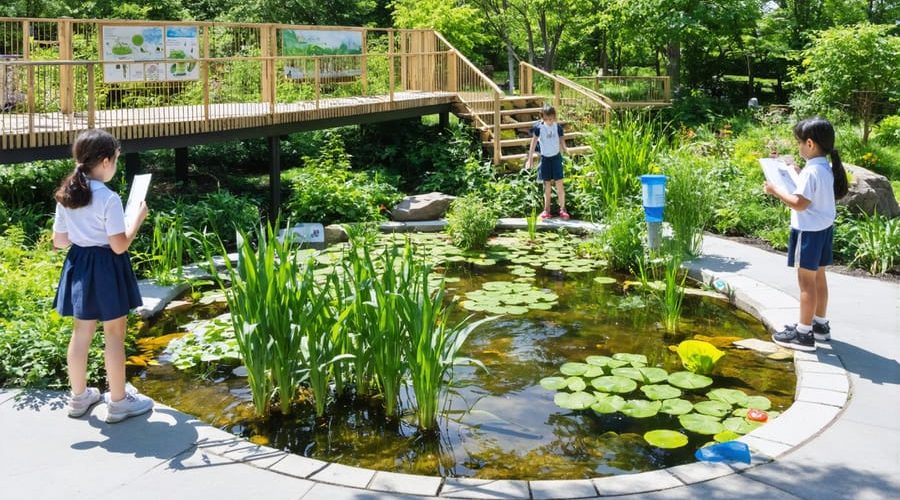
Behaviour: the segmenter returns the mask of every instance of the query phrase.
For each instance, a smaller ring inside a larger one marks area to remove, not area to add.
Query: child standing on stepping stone
[[[799,121],[793,130],[800,154],[806,161],[805,167],[800,171],[797,188],[790,194],[768,182],[764,183],[764,192],[780,200],[791,209],[790,235],[787,261],[789,266],[797,267],[800,292],[800,313],[799,324],[786,325],[785,329],[773,335],[773,341],[780,346],[803,351],[815,351],[815,340],[826,341],[830,339],[830,326],[826,317],[828,294],[825,267],[832,264],[833,226],[836,214],[835,201],[848,193],[847,177],[838,152],[835,148],[835,132],[831,123],[823,118],[815,117]],[[831,164],[826,160],[826,155],[831,156]]]
[[[118,141],[104,130],[93,129],[80,134],[72,147],[76,169],[63,180],[55,195],[57,203],[53,231],[54,246],[61,249],[69,246],[53,305],[61,316],[74,316],[74,330],[68,347],[67,360],[72,393],[68,406],[68,416],[75,418],[83,415],[102,398],[99,389],[85,386],[88,354],[98,320],[103,322],[105,345],[105,363],[109,388],[106,398],[108,405],[107,422],[112,423],[151,411],[153,400],[125,388],[125,355],[124,342],[127,315],[130,310],[143,304],[131,263],[128,250],[148,212],[146,204],[142,203],[133,227],[126,227],[123,205],[119,196],[105,185],[116,173],[120,149]]]
[[[539,142],[541,158],[538,174],[538,180],[543,181],[544,189],[544,206],[543,211],[540,215],[541,219],[551,219],[551,208],[552,186],[555,180],[560,209],[559,216],[564,220],[571,218],[565,208],[565,194],[563,182],[563,160],[562,155],[566,150],[563,127],[556,121],[557,117],[556,110],[550,106],[545,106],[542,110],[542,120],[534,125],[531,131],[532,138],[525,166],[526,171],[531,169],[536,146]]]

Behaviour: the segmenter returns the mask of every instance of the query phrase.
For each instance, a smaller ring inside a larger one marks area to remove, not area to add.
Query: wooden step
[[[540,114],[543,108],[519,108],[515,109],[501,110],[501,116],[506,116],[522,114]],[[478,111],[473,113],[464,112],[462,113],[458,113],[459,116],[469,117],[474,115],[481,116],[490,116],[494,114],[494,111]],[[535,118],[536,121],[539,118]]]
[[[530,100],[537,101],[542,101],[546,99],[546,97],[537,95],[521,96],[515,96],[505,95],[501,97],[501,102],[511,102],[515,103],[518,102],[522,102]],[[463,102],[472,103],[477,103],[494,102],[493,98],[479,98],[477,99],[467,100]]]
[[[528,146],[532,140],[530,138],[506,139],[501,140],[501,147]],[[564,137],[567,140],[574,140],[586,136],[587,134],[583,132],[571,132],[565,134]],[[483,141],[483,147],[490,147],[493,145],[493,141]]]
[[[591,152],[591,146],[579,146],[577,147],[573,147],[567,148],[566,156],[577,156],[587,154]],[[524,161],[528,155],[527,153],[518,154],[504,155],[500,157],[500,162],[507,162]],[[533,157],[536,159],[541,155],[536,152]]]

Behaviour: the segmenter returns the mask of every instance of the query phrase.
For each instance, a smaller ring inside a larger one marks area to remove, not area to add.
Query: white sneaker
[[[71,396],[67,408],[69,417],[76,418],[80,417],[87,413],[93,405],[100,401],[101,397],[100,391],[96,388],[88,387],[83,393],[77,396]]]
[[[136,393],[126,393],[125,397],[121,400],[117,401],[110,401],[107,405],[108,411],[106,421],[108,423],[115,423],[120,422],[128,418],[140,415],[148,412],[152,410],[154,404],[152,400],[146,396]]]
[[[124,390],[126,394],[130,394],[134,395],[139,393],[138,389],[131,384],[126,382]],[[110,401],[110,392],[108,391],[103,394],[103,401],[108,404]]]

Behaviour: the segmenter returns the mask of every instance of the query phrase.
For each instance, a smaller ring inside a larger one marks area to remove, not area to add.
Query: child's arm
[[[121,254],[127,251],[135,238],[140,228],[148,213],[148,209],[146,202],[142,202],[135,223],[132,227],[127,228],[125,232],[115,234],[108,236],[111,249],[117,254]]]
[[[803,211],[810,205],[811,201],[799,195],[787,193],[767,181],[764,184],[764,192],[777,198],[790,208],[797,211]]]
[[[68,247],[71,243],[68,237],[68,232],[58,232],[54,231],[53,236],[53,244],[56,249],[64,249]]]
[[[565,139],[561,133],[559,138],[560,142],[560,150],[564,155],[568,155]]]
[[[527,156],[525,165],[525,169],[528,170],[532,168],[533,158],[538,140],[538,136],[533,136],[530,144],[529,151]]]

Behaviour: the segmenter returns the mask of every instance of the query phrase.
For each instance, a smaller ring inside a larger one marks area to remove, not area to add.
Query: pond
[[[677,334],[665,334],[656,308],[627,276],[615,276],[573,255],[577,239],[549,235],[538,252],[517,250],[439,259],[451,294],[469,308],[484,309],[477,303],[486,290],[503,288],[499,283],[528,283],[530,291],[512,290],[520,295],[542,296],[549,307],[512,309],[495,321],[482,325],[468,340],[460,354],[480,361],[486,369],[468,365],[457,367],[437,434],[421,435],[411,420],[412,390],[400,391],[404,417],[394,424],[386,423],[382,412],[370,401],[345,398],[331,404],[325,419],[316,419],[311,403],[288,417],[276,414],[264,420],[253,416],[246,379],[233,374],[230,366],[212,364],[208,371],[178,370],[162,356],[158,365],[133,370],[132,383],[147,395],[251,441],[322,460],[373,469],[450,477],[537,479],[577,479],[653,470],[695,461],[693,452],[714,436],[685,430],[679,417],[661,412],[646,418],[632,418],[620,412],[600,413],[590,410],[566,410],[554,404],[555,391],[542,387],[541,379],[562,375],[559,367],[568,362],[583,362],[590,356],[611,356],[617,353],[637,353],[646,357],[646,366],[661,368],[671,373],[685,370],[673,346],[686,339],[707,339],[727,352],[713,371],[714,386],[685,392],[679,397],[694,403],[706,400],[710,388],[729,388],[768,398],[772,417],[792,404],[795,381],[792,364],[731,346],[732,339],[768,337],[763,324],[710,293],[688,294]],[[222,313],[222,306],[211,305],[164,317],[150,329],[150,336],[182,330],[187,322]],[[674,450],[648,445],[643,434],[657,429],[670,429],[686,434],[689,444]],[[443,244],[438,236],[416,236],[417,249]],[[472,313],[481,318],[490,312],[469,312],[458,306],[451,319],[460,320]],[[496,243],[516,249],[521,245],[507,238]],[[645,398],[639,390],[623,395],[625,399]],[[604,283],[596,277],[614,277],[615,283]],[[488,306],[504,307],[504,303],[486,301]]]

